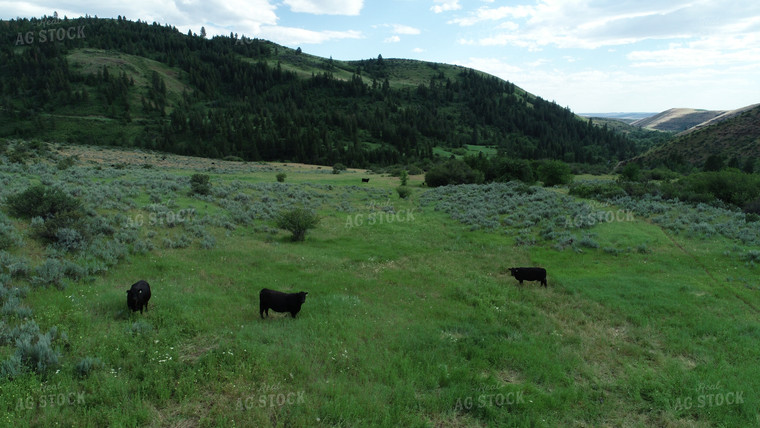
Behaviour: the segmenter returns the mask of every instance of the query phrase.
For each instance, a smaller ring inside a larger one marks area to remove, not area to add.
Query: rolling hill
[[[727,160],[734,158],[741,162],[745,162],[749,158],[760,158],[760,106],[755,106],[731,116],[724,115],[727,119],[702,126],[687,133],[683,133],[676,138],[663,145],[656,147],[633,159],[648,166],[665,165],[672,166],[685,163],[701,167],[710,155],[718,155]]]
[[[657,114],[658,113],[636,112],[614,112],[610,113],[580,113],[579,116],[597,119],[615,120],[630,124],[636,121],[648,118]]]
[[[686,108],[673,108],[652,116],[632,122],[631,125],[654,130],[673,132],[681,132],[705,122],[713,119],[727,112],[725,111],[719,111],[701,110]]]
[[[284,160],[329,165],[339,162],[352,166],[385,165],[399,163],[429,163],[443,147],[490,146],[511,157],[527,159],[555,158],[571,162],[598,163],[629,158],[641,153],[636,144],[624,136],[585,121],[568,110],[529,93],[511,83],[478,71],[451,65],[409,60],[376,58],[348,61],[321,58],[263,40],[239,38],[236,34],[209,39],[179,32],[173,27],[123,19],[85,18],[58,20],[54,29],[83,28],[82,37],[43,42],[22,37],[0,47],[0,137],[144,148],[189,155],[252,160]],[[1,22],[9,34],[36,35],[48,23],[35,19],[19,19]]]
[[[704,110],[685,108],[675,108],[631,122],[632,126],[653,130],[672,132],[680,134],[692,132],[703,127],[718,123],[736,116],[759,105],[758,103],[753,105],[747,106],[732,110]]]

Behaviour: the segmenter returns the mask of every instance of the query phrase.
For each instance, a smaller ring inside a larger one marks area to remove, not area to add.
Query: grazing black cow
[[[362,183],[368,183],[370,179],[371,178],[362,178]]]
[[[523,281],[540,281],[543,286],[547,287],[546,275],[546,271],[544,268],[536,267],[519,267],[515,268],[509,268],[511,275],[515,277],[520,283],[522,285]]]
[[[146,312],[148,309],[148,302],[151,296],[150,286],[147,281],[141,280],[131,286],[131,289],[127,290],[127,302],[128,306],[133,312],[138,310],[142,313],[144,305]]]
[[[264,313],[269,316],[268,310],[271,309],[277,312],[290,312],[293,318],[295,318],[306,298],[307,292],[291,293],[285,293],[264,288],[260,292],[260,313],[262,320],[264,317]]]

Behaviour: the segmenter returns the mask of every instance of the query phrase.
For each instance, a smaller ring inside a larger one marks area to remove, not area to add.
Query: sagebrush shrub
[[[588,235],[583,235],[578,241],[578,246],[586,248],[599,248],[599,244],[592,236]]]
[[[18,278],[27,276],[29,272],[29,266],[25,258],[19,256],[15,256],[5,251],[0,250],[0,273],[5,272],[9,277]]]
[[[132,254],[142,254],[154,250],[155,246],[151,240],[137,240],[134,244],[132,248]]]
[[[59,365],[60,353],[53,348],[53,342],[57,340],[68,341],[65,332],[59,335],[57,327],[53,327],[45,334],[41,334],[38,324],[32,320],[11,329],[1,329],[0,334],[0,345],[15,344],[16,350],[12,356],[0,364],[0,377],[11,378],[18,376],[27,370],[35,371],[39,374],[44,375],[49,371]]]
[[[63,158],[58,161],[56,166],[60,170],[65,170],[77,164],[77,158],[74,156],[69,156]]]
[[[16,346],[16,355],[24,367],[38,373],[43,374],[59,365],[60,353],[54,349],[52,343],[55,338],[57,329],[53,327],[50,332],[43,335],[39,335],[35,338],[29,336],[17,339]]]
[[[18,247],[23,245],[23,240],[16,230],[14,226],[9,222],[4,222],[0,218],[0,250],[5,250],[14,247]]]
[[[103,364],[100,359],[96,358],[89,357],[85,357],[77,363],[74,369],[74,374],[80,378],[84,378],[88,376],[93,370],[98,368],[102,366]]]
[[[207,236],[204,236],[200,243],[202,249],[211,249],[215,247],[216,245],[216,240],[214,236],[210,235],[205,235]]]
[[[56,247],[68,252],[73,252],[78,251],[84,248],[86,244],[83,236],[76,230],[64,227],[57,230],[56,233]]]
[[[52,258],[48,258],[41,264],[34,269],[34,275],[30,281],[33,286],[44,287],[55,286],[58,288],[64,288],[63,279],[68,278],[75,280],[82,278],[86,273],[85,269],[74,263],[68,260],[61,260]]]

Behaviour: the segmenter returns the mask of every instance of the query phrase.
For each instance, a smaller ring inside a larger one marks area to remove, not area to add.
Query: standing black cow
[[[290,312],[293,318],[295,318],[306,298],[307,292],[291,293],[285,293],[264,288],[260,292],[260,313],[262,320],[264,317],[264,313],[269,316],[268,310],[271,309],[277,312]]]
[[[138,310],[142,313],[144,305],[146,312],[148,309],[148,302],[151,296],[150,286],[145,280],[141,280],[131,286],[131,289],[127,290],[127,302],[128,306],[133,312]]]
[[[362,178],[362,183],[368,183],[370,179],[368,178]]]
[[[543,286],[547,287],[546,275],[546,271],[544,268],[536,267],[519,267],[515,268],[509,268],[511,275],[515,277],[520,283],[522,285],[523,281],[540,281]]]

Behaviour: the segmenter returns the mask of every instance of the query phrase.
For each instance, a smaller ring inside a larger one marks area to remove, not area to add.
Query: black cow
[[[260,313],[262,320],[264,317],[264,313],[269,316],[268,310],[271,309],[277,312],[290,312],[293,318],[295,318],[306,298],[307,292],[291,293],[285,293],[264,288],[260,292]]]
[[[371,178],[362,178],[362,183],[368,183],[370,179]]]
[[[141,280],[131,286],[131,289],[127,290],[127,302],[128,306],[133,312],[138,310],[142,313],[144,305],[146,312],[148,309],[148,302],[151,296],[150,286],[147,281]]]
[[[546,271],[544,268],[536,267],[519,267],[515,268],[509,268],[511,275],[515,277],[520,283],[522,285],[523,281],[540,281],[543,286],[547,287],[546,275]]]

